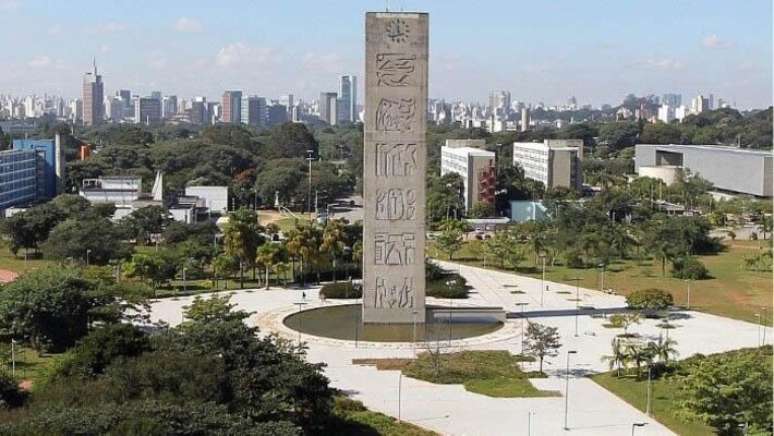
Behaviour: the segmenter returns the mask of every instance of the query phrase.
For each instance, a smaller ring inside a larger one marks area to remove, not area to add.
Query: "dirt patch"
[[[2,269],[0,269],[0,283],[8,283],[12,282],[18,278],[19,274],[13,271]]]

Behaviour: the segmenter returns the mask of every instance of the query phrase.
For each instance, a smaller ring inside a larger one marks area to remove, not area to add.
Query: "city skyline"
[[[743,109],[769,107],[771,96],[771,4],[759,0],[733,5],[716,2],[657,2],[647,9],[621,4],[592,6],[561,2],[542,4],[490,2],[487,8],[461,8],[453,2],[436,3],[417,1],[390,4],[393,9],[422,9],[431,12],[434,36],[430,69],[430,97],[485,102],[491,89],[509,89],[515,100],[559,104],[574,94],[580,104],[618,103],[629,92],[640,95],[674,92],[685,96],[715,93]],[[172,1],[157,7],[157,14],[141,15],[150,2],[113,1],[106,5],[84,0],[80,8],[39,0],[0,0],[1,22],[9,34],[25,34],[23,23],[36,22],[41,30],[35,38],[19,38],[9,49],[9,66],[0,72],[0,93],[27,94],[56,93],[70,98],[79,95],[79,80],[95,56],[105,83],[105,96],[124,88],[144,96],[155,90],[183,96],[204,95],[213,100],[227,89],[240,89],[247,93],[273,97],[289,93],[310,101],[322,92],[337,91],[339,76],[349,74],[362,77],[362,16],[366,9],[384,9],[384,3],[339,1],[333,5],[302,1],[291,13],[286,6],[240,2],[228,11],[210,10],[205,6]],[[728,25],[734,22],[748,23],[742,28]]]

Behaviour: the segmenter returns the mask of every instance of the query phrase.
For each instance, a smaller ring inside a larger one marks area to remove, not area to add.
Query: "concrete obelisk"
[[[425,321],[425,217],[426,129],[428,66],[428,15],[423,13],[370,12],[366,14],[366,58],[363,192],[364,196],[363,282],[363,322],[368,323],[408,323]]]

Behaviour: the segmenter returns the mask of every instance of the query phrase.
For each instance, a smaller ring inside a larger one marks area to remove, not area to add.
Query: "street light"
[[[516,306],[520,306],[521,308],[521,349],[520,353],[523,354],[524,352],[524,307],[530,303],[524,302],[518,302],[520,303],[515,303]]]
[[[582,279],[579,277],[575,277],[575,278],[570,279],[575,281],[576,285],[576,295],[575,304],[576,308],[575,313],[575,331],[574,336],[577,337],[579,336],[578,331],[578,325],[579,319],[578,321],[579,313],[579,303],[580,299],[579,294],[579,281]]]
[[[565,398],[564,421],[564,430],[569,430],[568,423],[568,403],[569,381],[569,372],[570,354],[577,354],[577,351],[573,350],[569,350],[567,353],[567,362],[565,378]]]
[[[637,423],[633,423],[632,426],[631,435],[634,436],[636,427],[643,427],[647,425],[647,423],[643,422],[635,422]]]
[[[542,262],[542,269],[541,284],[540,288],[541,292],[541,304],[540,302],[541,307],[543,307],[544,301],[544,293],[545,271],[545,262],[546,258],[545,254],[541,254],[539,257],[541,258]]]

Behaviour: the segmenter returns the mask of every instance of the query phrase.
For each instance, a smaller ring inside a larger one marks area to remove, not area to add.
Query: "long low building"
[[[675,172],[679,170],[689,170],[691,174],[697,174],[713,184],[716,190],[737,194],[744,194],[759,197],[772,197],[772,179],[774,168],[772,164],[773,157],[771,151],[744,149],[728,146],[706,145],[676,145],[638,144],[635,148],[635,168],[638,175],[659,178],[670,184],[675,180]]]

